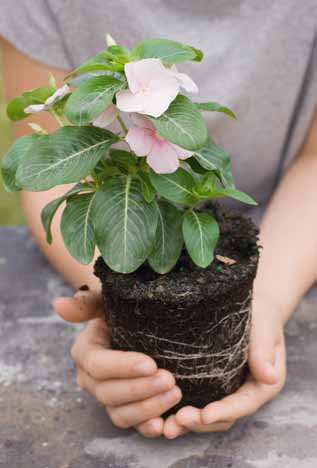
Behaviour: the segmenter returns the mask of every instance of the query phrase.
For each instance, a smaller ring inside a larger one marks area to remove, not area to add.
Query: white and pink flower
[[[184,160],[192,156],[193,152],[184,149],[159,136],[154,126],[149,119],[137,114],[132,114],[131,119],[134,124],[134,126],[130,128],[126,136],[126,140],[132,150],[137,156],[146,158],[148,165],[157,173],[173,173],[179,168],[179,160]]]
[[[93,125],[94,126],[102,128],[106,128],[108,126],[116,119],[118,115],[118,111],[115,105],[111,103],[101,114],[94,119],[92,123]]]
[[[178,72],[175,66],[170,68],[165,67],[159,59],[149,58],[136,61],[125,64],[125,73],[128,83],[129,89],[118,92],[116,96],[118,109],[125,112],[135,112],[152,116],[153,117],[158,117],[164,113],[168,108],[170,104],[176,97],[182,87],[189,92],[197,92],[198,88],[191,78],[185,74]]]

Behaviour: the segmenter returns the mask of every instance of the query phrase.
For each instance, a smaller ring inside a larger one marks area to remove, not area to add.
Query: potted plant
[[[146,39],[131,50],[117,44],[107,35],[107,47],[66,76],[66,84],[58,90],[52,76],[48,86],[27,91],[9,103],[7,113],[13,121],[24,119],[34,112],[47,111],[54,115],[62,128],[50,134],[36,124],[29,124],[34,132],[16,140],[2,160],[2,175],[7,191],[44,191],[61,184],[75,183],[63,196],[51,202],[43,209],[42,220],[48,243],[52,243],[51,222],[58,208],[65,202],[60,229],[68,252],[83,265],[92,262],[96,249],[101,253],[95,265],[95,273],[101,280],[107,321],[112,332],[112,346],[117,349],[139,351],[151,355],[160,366],[173,372],[184,396],[179,406],[190,404],[200,407],[234,391],[240,386],[245,375],[250,324],[252,288],[258,262],[257,229],[250,219],[222,209],[214,201],[219,197],[230,197],[252,205],[256,203],[249,196],[235,188],[228,153],[217,145],[209,135],[202,114],[206,112],[220,112],[235,119],[232,110],[215,102],[195,102],[181,93],[182,88],[189,93],[197,93],[197,86],[189,76],[177,70],[176,65],[190,60],[200,62],[203,56],[201,51],[193,47],[165,39]],[[105,128],[115,119],[121,125],[121,132],[112,132]]]

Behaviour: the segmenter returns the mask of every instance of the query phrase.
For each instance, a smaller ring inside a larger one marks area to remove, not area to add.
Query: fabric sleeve
[[[63,33],[59,27],[58,21],[54,13],[47,0],[0,0],[0,34],[17,49],[26,55],[38,61],[51,66],[68,70],[72,67],[71,60],[63,40]]]

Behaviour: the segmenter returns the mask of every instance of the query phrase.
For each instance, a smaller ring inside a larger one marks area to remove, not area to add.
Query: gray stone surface
[[[242,421],[225,434],[189,435],[174,441],[144,439],[132,431],[122,431],[113,427],[101,406],[77,388],[75,380],[75,370],[69,355],[70,345],[82,326],[67,325],[53,315],[50,303],[55,296],[72,293],[51,269],[24,228],[0,228],[0,468],[9,468],[215,468],[317,468],[317,462],[317,293],[312,290],[303,301],[287,328],[288,366],[288,378],[286,387],[277,399],[263,408],[253,417]]]

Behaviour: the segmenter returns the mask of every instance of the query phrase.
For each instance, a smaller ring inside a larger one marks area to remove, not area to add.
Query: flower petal
[[[118,110],[114,104],[110,104],[100,115],[93,120],[93,125],[97,127],[104,128],[111,124],[116,118],[118,114]]]
[[[139,111],[140,113],[152,116],[153,117],[158,117],[162,115],[168,108],[171,103],[176,97],[179,91],[179,85],[176,79],[172,78],[173,79],[166,79],[160,82],[159,80],[153,80],[147,93],[144,103],[142,111]]]
[[[116,95],[116,102],[118,109],[124,112],[142,112],[147,99],[144,95],[134,94],[129,90],[121,90]]]
[[[66,84],[62,87],[57,89],[53,95],[46,99],[45,104],[47,106],[49,106],[60,100],[70,92],[70,89],[68,85]]]
[[[141,157],[149,154],[152,149],[155,140],[153,136],[153,132],[147,129],[138,127],[133,127],[129,129],[129,130],[125,138],[127,142],[136,155]]]
[[[157,173],[161,174],[168,173],[172,173],[176,171],[179,167],[179,163],[176,152],[174,150],[169,144],[168,142],[156,142],[153,146],[150,153],[147,158],[147,162],[150,167]]]
[[[181,87],[183,87],[187,92],[191,92],[195,93],[198,92],[198,88],[194,81],[186,74],[178,72],[177,68],[174,64],[169,70],[172,75],[177,79]]]
[[[126,75],[130,91],[135,94],[139,91],[147,88],[150,81],[162,74],[165,75],[167,71],[159,59],[151,58],[136,61],[125,63],[125,75]]]
[[[44,104],[33,104],[35,105],[30,105],[25,108],[24,111],[24,112],[28,114],[32,114],[40,112],[46,109],[46,105]]]
[[[191,157],[194,153],[195,152],[189,151],[177,145],[170,143],[170,144],[173,148],[177,155],[179,159],[184,160],[185,160]]]
[[[155,128],[151,121],[145,117],[137,113],[131,113],[130,116],[131,121],[137,126],[142,128],[146,128],[150,130],[155,130]]]

